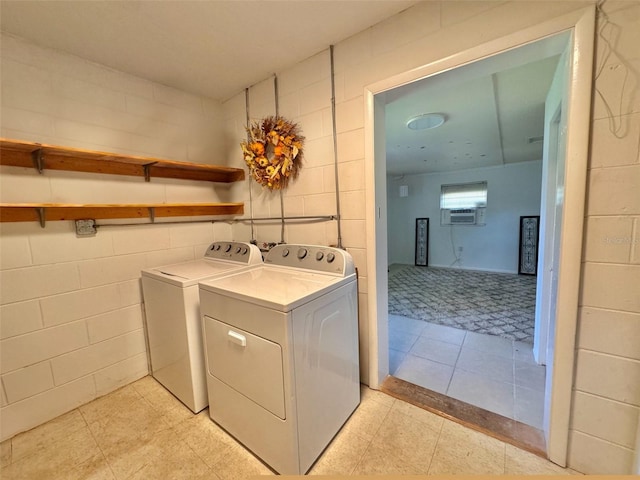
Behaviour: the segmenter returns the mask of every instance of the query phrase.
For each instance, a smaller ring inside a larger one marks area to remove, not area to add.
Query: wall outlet
[[[76,229],[76,236],[92,236],[96,234],[97,230],[95,224],[95,220],[91,219],[83,219],[75,221]]]

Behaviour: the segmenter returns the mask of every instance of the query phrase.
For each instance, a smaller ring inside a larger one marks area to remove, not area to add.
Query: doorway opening
[[[388,232],[387,185],[385,131],[385,94],[397,87],[428,78],[437,79],[439,74],[464,66],[478,65],[478,61],[566,32],[571,36],[566,60],[568,65],[566,86],[572,86],[561,107],[565,119],[566,157],[563,187],[554,189],[552,185],[543,184],[546,194],[541,195],[540,211],[548,218],[551,206],[547,197],[560,195],[563,207],[561,218],[557,218],[559,230],[558,264],[555,272],[548,268],[550,263],[539,263],[545,267],[537,276],[557,274],[557,296],[555,310],[545,333],[536,324],[534,340],[536,360],[546,362],[543,428],[548,458],[560,465],[566,465],[566,459],[570,410],[579,280],[589,126],[593,40],[595,17],[593,9],[585,9],[474,48],[368,86],[365,90],[365,135],[368,139],[365,154],[365,165],[367,181],[367,220],[368,310],[371,321],[369,325],[369,383],[374,388],[379,388],[389,374],[388,275]],[[549,237],[541,224],[541,249]],[[552,177],[543,171],[542,178]]]
[[[522,424],[533,427],[542,439],[546,370],[543,359],[533,356],[537,293],[548,292],[553,298],[555,290],[546,277],[536,282],[539,244],[539,225],[550,221],[546,211],[541,211],[541,194],[546,194],[546,176],[563,168],[543,168],[550,160],[551,142],[543,140],[553,124],[544,107],[566,79],[566,62],[561,62],[570,41],[566,32],[384,92],[388,225],[388,250],[389,374],[398,378]],[[437,127],[427,123],[417,130],[411,119],[423,119],[435,113],[442,119]],[[562,204],[554,210],[561,219]],[[553,238],[542,246],[554,246]]]

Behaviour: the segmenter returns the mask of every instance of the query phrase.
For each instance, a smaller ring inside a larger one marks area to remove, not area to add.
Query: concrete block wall
[[[607,55],[604,41],[599,40],[596,64],[605,64],[595,83],[617,110],[607,111],[598,93],[594,92],[593,133],[592,138],[584,245],[584,267],[581,278],[579,334],[569,448],[569,466],[586,473],[632,473],[640,401],[640,297],[639,293],[640,193],[639,132],[638,57],[640,5],[636,2],[607,1],[603,8],[620,30],[613,54]],[[336,45],[335,50],[339,180],[343,210],[343,244],[353,253],[360,271],[360,326],[363,381],[368,382],[368,328],[377,320],[368,317],[366,310],[366,244],[364,200],[364,89],[367,85],[540,23],[586,7],[594,7],[594,1],[513,1],[509,2],[423,2]],[[312,58],[278,74],[284,85],[288,77],[296,80],[280,92],[281,113],[301,122],[310,142],[328,135],[324,122],[329,99],[326,85],[327,51]],[[315,157],[312,164],[303,168],[299,182],[285,193],[285,215],[325,211],[316,201],[322,199],[327,210],[332,213],[333,203],[328,199],[336,192],[326,179],[330,165],[316,165]],[[328,228],[287,226],[287,241],[311,242],[324,237],[326,243],[335,243],[335,233]],[[225,122],[232,118],[236,120],[234,131],[238,142],[244,138],[244,94],[225,103]],[[279,204],[274,197],[258,201],[257,213],[280,215]],[[259,240],[275,241],[279,240],[279,226],[257,228]],[[251,100],[253,118],[259,118],[265,101]],[[262,84],[250,89],[263,94],[272,99],[273,90]],[[611,120],[626,126],[614,136],[609,129]],[[316,108],[315,115],[297,110],[303,102]],[[240,149],[235,147],[230,153],[237,165],[241,162]],[[245,188],[243,201],[249,197]]]
[[[283,216],[328,216],[337,214],[331,95],[330,52],[325,50],[286,71],[277,74],[278,113],[299,125],[305,138],[304,159],[300,176],[283,193]],[[368,345],[366,303],[366,239],[364,229],[365,204],[363,159],[364,155],[363,138],[354,139],[350,125],[338,125],[337,133],[339,158],[338,173],[340,191],[342,244],[353,256],[359,275],[359,285],[361,380],[368,384]],[[238,167],[245,167],[239,144],[246,139],[246,126],[247,105],[245,92],[241,92],[225,103],[223,117],[229,146],[229,162]],[[288,243],[338,245],[337,221],[295,221],[285,222],[284,240]],[[242,190],[236,190],[238,201],[245,201],[247,218],[252,208],[254,218],[281,217],[280,192],[267,189],[248,179]],[[248,97],[249,115],[252,122],[276,113],[275,86],[273,78],[269,78],[249,88]],[[253,238],[259,242],[281,242],[281,222],[254,222]],[[234,224],[234,236],[248,238],[252,236],[250,223]],[[356,109],[352,114],[362,118],[362,112]]]
[[[141,268],[194,259],[203,255],[207,245],[214,240],[230,239],[230,227],[224,223],[100,228],[95,237],[76,238],[73,222],[48,222],[45,229],[34,223],[3,223],[0,236],[0,436],[2,440],[46,421],[149,373],[143,323],[143,305],[139,278]],[[191,95],[64,54],[32,45],[12,36],[2,35],[0,53],[2,90],[1,137],[72,147],[204,163],[224,163],[225,153],[220,114],[221,106],[212,100]],[[42,175],[28,168],[0,167],[1,202],[117,203],[226,201],[232,189],[211,183],[153,178],[150,184],[139,178],[46,170]]]
[[[596,474],[621,474],[638,473],[633,466],[640,440],[637,435],[640,418],[640,98],[637,93],[640,82],[640,6],[638,2],[610,1],[603,4],[603,12],[598,15],[597,28],[603,34],[596,36],[595,76],[591,127],[592,137],[589,163],[581,291],[569,451],[569,464],[578,470]],[[614,38],[613,49],[606,43]]]
[[[608,111],[597,92],[593,95],[592,136],[584,243],[584,255],[568,465],[586,473],[631,473],[638,443],[640,309],[636,285],[640,284],[639,124],[640,106],[637,85],[640,5],[634,1],[608,1],[602,7],[618,30],[612,53],[601,38],[597,43],[596,85],[613,109]],[[243,165],[238,143],[244,139],[245,110],[244,91],[225,103],[216,122],[217,108],[212,103],[72,58],[2,37],[2,136],[195,161],[209,161],[208,153],[223,148],[229,165]],[[92,239],[75,239],[69,224],[42,231],[34,225],[3,225],[1,240],[3,285],[23,285],[30,293],[17,286],[3,296],[2,343],[28,337],[34,350],[47,349],[52,358],[67,354],[52,349],[67,346],[72,352],[121,337],[119,350],[135,349],[137,324],[128,308],[141,305],[136,273],[143,266],[191,258],[211,239],[250,237],[250,226],[142,227],[130,230],[106,230]],[[360,324],[363,382],[368,382],[369,325],[376,321],[367,315],[364,153],[364,86],[596,3],[591,1],[442,2],[423,2],[335,46],[339,180],[343,217],[343,243],[353,255],[360,272]],[[306,163],[299,179],[284,193],[285,215],[335,213],[331,135],[328,51],[324,51],[278,74],[280,113],[300,123],[307,138]],[[104,376],[115,386],[143,374],[144,368],[116,367],[141,354],[135,353],[110,366],[118,371],[109,375],[108,366],[60,385],[54,383],[79,373],[68,374],[63,361],[53,367],[51,359],[18,356],[10,362],[23,361],[24,366],[2,373],[2,424],[5,418],[31,418],[45,405],[48,414],[60,413],[99,394]],[[32,172],[2,168],[2,195],[13,201],[60,201],[71,192],[82,198],[110,197],[135,198],[141,190],[131,188],[131,181],[106,179],[83,191],[87,176],[53,173],[41,177]],[[247,181],[222,190],[169,180],[156,193],[155,184],[145,189],[144,198],[180,198],[248,200],[250,187],[255,217],[280,215],[280,198]],[[286,224],[285,240],[290,242],[335,244],[337,232],[332,222],[303,225]],[[275,113],[272,78],[250,88],[250,112],[253,119]],[[75,294],[101,299],[84,317],[83,306],[68,308],[68,322],[59,318],[57,296]],[[280,224],[255,225],[257,241],[280,241]],[[219,128],[185,129],[185,116]],[[118,110],[118,124],[111,121],[110,111]],[[625,125],[612,134],[609,123]],[[104,354],[86,355],[94,362]],[[20,383],[20,373],[31,380]],[[224,141],[211,140],[219,133]]]

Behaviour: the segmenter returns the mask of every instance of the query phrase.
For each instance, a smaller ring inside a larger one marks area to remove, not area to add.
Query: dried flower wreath
[[[254,122],[246,129],[251,139],[241,143],[244,159],[254,180],[263,186],[273,190],[284,189],[288,184],[290,179],[296,178],[300,170],[303,157],[303,146],[304,138],[300,135],[298,125],[278,116],[269,116],[258,122]]]

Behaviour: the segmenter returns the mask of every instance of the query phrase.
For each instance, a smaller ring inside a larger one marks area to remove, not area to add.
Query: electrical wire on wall
[[[620,53],[617,44],[622,30],[620,26],[612,22],[604,10],[605,0],[599,0],[596,5],[599,25],[597,35],[602,42],[603,47],[601,63],[596,66],[595,79],[595,90],[603,103],[609,119],[609,129],[614,136],[619,139],[624,138],[628,133],[628,114],[632,112],[632,106],[639,83],[639,76],[633,67]],[[607,64],[609,72],[615,72],[622,67],[622,72],[621,88],[614,90],[620,93],[615,106],[608,101],[605,94],[598,85],[598,81],[606,71]],[[629,98],[625,109],[625,96],[628,87]],[[636,81],[629,85],[628,81],[630,76]],[[612,59],[616,60],[618,64],[609,64]],[[613,111],[617,106],[617,113]]]
[[[333,146],[334,152],[334,171],[335,179],[336,201],[337,233],[337,247],[342,249],[341,220],[339,181],[338,156],[337,149],[337,134],[336,117],[335,94],[334,46],[330,44],[330,64],[331,86],[331,101],[332,123]]]
[[[459,265],[457,266],[461,266],[461,256],[456,252],[456,248],[453,236],[453,225],[450,225],[450,241],[452,249],[454,260],[448,267],[452,267],[457,264]]]
[[[250,217],[251,243],[256,243],[255,235],[254,231],[253,212],[252,189],[251,175],[248,179],[249,195]],[[249,90],[248,86],[245,90],[245,109],[246,115],[247,137],[247,141],[251,141],[250,135],[248,130],[250,125],[249,97]]]
[[[281,216],[281,235],[280,244],[286,243],[284,239],[285,228],[284,205],[283,194],[283,190],[279,189],[280,206]],[[279,115],[279,101],[278,80],[277,75],[274,75],[274,85],[275,107],[275,112],[277,118]]]

